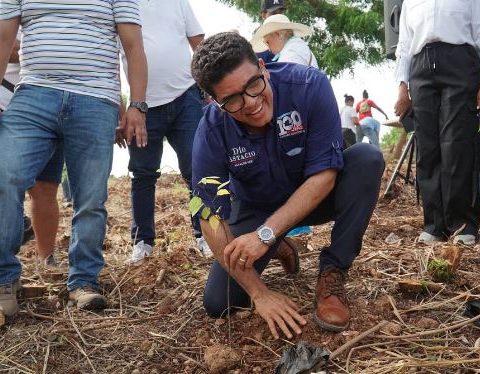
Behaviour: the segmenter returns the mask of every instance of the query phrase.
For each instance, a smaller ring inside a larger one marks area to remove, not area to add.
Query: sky
[[[343,106],[345,94],[353,95],[357,102],[361,97],[363,90],[367,89],[372,100],[387,113],[390,118],[394,117],[393,108],[397,95],[397,85],[393,79],[394,67],[394,62],[389,61],[381,65],[373,67],[357,64],[354,68],[352,73],[346,72],[331,82],[339,107]],[[246,14],[235,8],[226,5],[215,0],[190,0],[192,8],[204,30],[207,37],[213,34],[224,31],[238,30],[241,35],[249,39],[258,24],[253,22]],[[128,152],[115,146],[112,174],[118,176],[127,174]],[[168,144],[164,149],[161,168],[162,172],[178,171],[178,163],[174,152]],[[380,122],[385,118],[374,110],[373,114]],[[390,129],[382,126],[380,136]]]

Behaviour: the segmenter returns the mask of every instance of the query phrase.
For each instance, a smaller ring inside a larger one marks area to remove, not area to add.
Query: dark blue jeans
[[[181,174],[191,191],[192,168],[191,170],[193,140],[199,122],[203,114],[202,107],[202,101],[198,87],[194,85],[173,101],[164,105],[151,108],[147,111],[146,122],[148,137],[148,145],[144,148],[138,148],[133,143],[129,148],[130,158],[129,169],[133,174],[131,194],[132,210],[132,218],[131,237],[137,243],[143,240],[146,244],[153,245],[155,237],[155,224],[154,220],[155,200],[155,190],[156,182],[160,175],[160,169],[164,138],[166,138],[177,154]],[[198,218],[192,220],[195,236],[201,236],[200,226]]]
[[[319,266],[320,272],[331,266],[343,270],[348,270],[361,249],[363,236],[367,228],[378,198],[382,174],[384,169],[384,162],[382,154],[376,147],[363,143],[358,143],[344,151],[344,169],[338,173],[334,189],[320,204],[320,205],[301,222],[296,226],[324,224],[331,221],[335,221],[331,234],[331,245],[322,250],[319,257]],[[226,314],[228,302],[227,296],[228,274],[217,260],[213,262],[204,292],[204,305],[207,312],[211,317],[220,317]],[[233,201],[229,224],[232,232],[235,237],[251,232],[263,224],[271,213],[262,212],[254,207],[248,206],[238,201]],[[250,300],[248,295],[238,283],[232,278],[230,282],[230,307],[250,307]],[[276,252],[279,240],[276,245],[272,246],[253,266],[260,275]]]

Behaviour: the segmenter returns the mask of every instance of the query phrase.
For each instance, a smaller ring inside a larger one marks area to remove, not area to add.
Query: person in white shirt
[[[191,53],[203,39],[204,33],[192,10],[188,0],[171,0],[157,1],[139,0],[139,4],[142,26],[143,42],[148,64],[148,79],[146,99],[149,109],[145,119],[149,141],[145,149],[133,144],[128,147],[130,156],[129,169],[133,174],[131,194],[132,206],[132,216],[131,237],[134,242],[134,247],[128,263],[137,263],[147,256],[151,255],[155,239],[155,188],[157,180],[160,176],[160,169],[164,138],[166,138],[177,154],[181,174],[190,187],[191,181],[191,159],[193,140],[199,121],[203,114],[203,103],[200,90],[193,80],[190,71]],[[198,248],[205,256],[211,256],[211,251],[202,236],[199,221],[196,217],[192,222]],[[128,68],[125,55],[121,52],[124,68]]]
[[[356,127],[360,124],[354,107],[353,109],[354,101],[354,97],[345,93],[345,105],[340,111],[341,124],[344,141],[344,147],[345,149],[352,145],[356,143],[356,134],[355,136]]]
[[[417,181],[423,202],[424,228],[419,237],[419,242],[432,242],[444,240],[454,234],[453,243],[474,245],[479,227],[478,174],[478,124],[477,110],[480,103],[480,0],[404,0],[400,21],[399,40],[396,52],[397,61],[395,75],[399,85],[399,96],[395,108],[396,114],[403,117],[413,108],[417,146]]]
[[[316,58],[305,41],[301,38],[312,34],[312,29],[305,25],[297,23],[291,22],[288,17],[282,14],[276,14],[267,17],[261,26],[254,33],[251,43],[255,52],[260,52],[267,48],[276,55],[272,61],[275,62],[291,62],[318,68],[318,64]]]

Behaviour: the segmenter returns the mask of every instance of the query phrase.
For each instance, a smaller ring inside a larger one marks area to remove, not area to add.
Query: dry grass
[[[249,310],[233,315],[230,321],[210,319],[205,315],[202,304],[202,293],[210,263],[195,251],[186,209],[187,193],[178,177],[163,176],[158,186],[156,203],[157,237],[154,255],[138,267],[125,267],[124,262],[131,251],[129,183],[127,179],[112,179],[110,190],[108,232],[104,247],[106,265],[101,275],[101,283],[110,301],[110,308],[99,315],[78,311],[66,304],[66,270],[53,272],[35,266],[34,243],[30,243],[22,249],[21,255],[24,266],[23,283],[43,284],[47,286],[46,294],[36,299],[22,300],[20,314],[0,330],[0,372],[29,373],[208,373],[204,357],[205,349],[217,343],[232,346],[241,358],[231,373],[272,372],[283,350],[293,343],[285,340],[274,341],[270,338],[268,329],[258,315]],[[435,293],[403,294],[398,289],[398,280],[415,278],[428,280],[427,261],[441,251],[441,246],[431,247],[416,244],[414,240],[421,227],[422,219],[412,190],[396,188],[396,198],[380,201],[366,235],[362,252],[350,272],[348,294],[353,316],[349,330],[339,334],[326,333],[317,329],[310,317],[313,307],[314,290],[318,264],[318,249],[329,243],[329,225],[316,227],[309,240],[310,251],[301,254],[301,273],[296,277],[285,276],[277,263],[272,264],[264,274],[265,281],[272,288],[286,293],[300,305],[309,322],[300,339],[329,349],[333,351],[384,320],[389,321],[380,330],[364,338],[354,348],[339,355],[330,364],[330,373],[476,373],[480,367],[480,330],[462,316],[466,299],[473,294],[480,294],[478,277],[480,268],[479,248],[466,249],[454,282]],[[63,208],[57,255],[66,267],[70,211]],[[398,238],[390,236],[388,245],[385,240],[393,232]]]

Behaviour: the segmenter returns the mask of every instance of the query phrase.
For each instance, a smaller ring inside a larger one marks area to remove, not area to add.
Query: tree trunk
[[[393,156],[394,159],[399,159],[401,155],[403,149],[407,141],[407,133],[402,128],[400,137],[397,142],[394,149]]]

